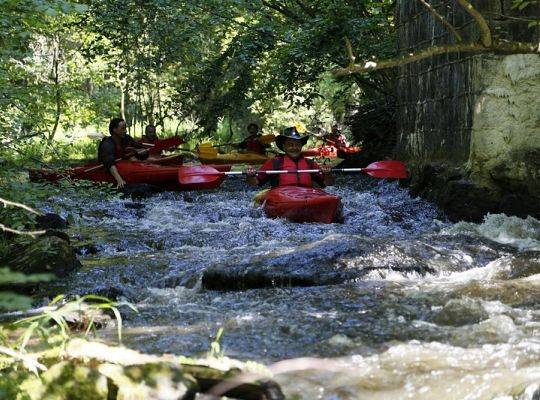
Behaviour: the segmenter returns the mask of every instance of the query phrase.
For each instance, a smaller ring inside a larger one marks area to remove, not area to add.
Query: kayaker
[[[262,136],[259,132],[259,126],[255,123],[251,122],[247,127],[247,129],[249,136],[245,138],[242,142],[238,144],[238,148],[259,154],[266,155],[267,148],[271,146],[268,144],[262,143],[260,139]]]
[[[145,133],[142,137],[140,142],[145,143],[154,144],[158,139],[158,137],[156,133],[156,126],[154,125],[147,125],[145,128]]]
[[[109,124],[109,130],[110,136],[103,138],[98,149],[98,161],[103,164],[108,171],[112,174],[116,181],[118,188],[123,188],[126,183],[118,171],[116,164],[116,160],[121,159],[132,159],[143,160],[149,157],[148,150],[145,150],[142,145],[136,142],[132,137],[127,134],[126,123],[122,118],[112,118]]]
[[[323,187],[334,184],[334,178],[331,172],[331,167],[328,165],[319,166],[315,161],[302,156],[302,148],[308,140],[308,136],[303,136],[298,133],[295,127],[288,127],[276,139],[276,146],[286,154],[277,156],[265,162],[259,171],[272,170],[284,170],[293,171],[309,169],[317,169],[321,171],[317,173],[292,173],[275,175],[271,175],[259,172],[253,167],[250,167],[246,170],[248,183],[253,186],[257,185],[261,186],[269,182],[271,187],[286,186],[292,186],[313,187],[313,183],[317,183],[319,186]]]
[[[325,140],[327,144],[340,148],[341,147],[348,147],[349,145],[345,137],[342,133],[342,127],[340,123],[336,123],[332,125],[331,132],[325,135]]]

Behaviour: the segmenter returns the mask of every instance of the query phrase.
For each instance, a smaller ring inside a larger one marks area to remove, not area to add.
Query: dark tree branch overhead
[[[457,0],[460,5],[464,8],[466,12],[470,14],[475,20],[480,29],[481,33],[481,42],[483,46],[488,47],[492,46],[492,37],[490,29],[486,21],[480,12],[479,12],[471,5],[469,1],[465,0]]]
[[[316,12],[310,7],[302,0],[295,0],[296,4],[298,4],[301,9],[307,14],[311,17],[315,17],[316,16]]]
[[[490,29],[484,17],[466,0],[457,0],[461,7],[465,9],[468,14],[472,16],[479,27],[481,33],[480,42],[464,43],[461,42],[457,44],[432,46],[416,52],[385,60],[371,60],[367,61],[362,65],[356,64],[352,64],[344,68],[337,68],[332,71],[335,77],[343,76],[396,67],[404,65],[437,55],[462,52],[467,53],[522,54],[540,54],[540,44],[514,41],[494,41],[492,37]],[[453,26],[448,23],[424,0],[419,0],[437,19],[441,20],[454,35],[459,35]],[[350,58],[351,51],[347,46],[347,52]]]
[[[457,31],[455,27],[451,24],[430,5],[427,1],[423,0],[419,0],[421,4],[423,4],[433,15],[436,18],[452,32],[456,38],[457,42],[462,42],[462,38],[461,36]]]
[[[301,19],[298,15],[288,8],[281,3],[276,1],[262,0],[262,4],[269,8],[274,10],[298,23],[300,23],[304,22],[302,18]]]

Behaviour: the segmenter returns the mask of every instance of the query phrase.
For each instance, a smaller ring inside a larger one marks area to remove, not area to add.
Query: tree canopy
[[[311,107],[318,116],[322,107],[333,117],[340,118],[343,113],[343,100],[352,96],[374,98],[391,94],[394,86],[393,66],[403,62],[398,56],[394,14],[395,0],[353,0],[103,0],[2,0],[0,63],[0,132],[3,137],[14,138],[41,136],[51,142],[59,130],[67,131],[89,127],[103,127],[107,119],[121,114],[138,133],[146,123],[153,123],[170,131],[184,130],[195,135],[211,136],[227,125],[231,132],[254,118],[273,128],[282,123],[288,110]],[[483,43],[457,43],[460,49],[471,47],[493,50]],[[515,0],[515,7],[530,7],[530,1]],[[432,49],[414,57],[429,55]],[[386,63],[364,61],[391,60]],[[427,7],[431,7],[428,1],[421,0]],[[434,11],[434,18],[442,18]],[[470,2],[459,0],[465,6]]]
[[[392,1],[336,1],[208,0],[203,1],[161,0],[101,0],[72,2],[60,0],[26,0],[22,1],[3,1],[2,48],[0,55],[0,79],[2,83],[0,126],[3,136],[25,136],[42,135],[52,141],[59,128],[68,129],[102,123],[112,116],[122,115],[133,125],[151,123],[163,126],[166,120],[190,123],[193,131],[212,134],[224,120],[244,123],[255,115],[269,114],[281,107],[311,105],[321,97],[321,85],[338,85],[330,91],[342,95],[355,84],[365,85],[366,90],[385,92],[390,77],[382,73],[377,76],[341,79],[341,84],[324,73],[334,67],[344,67],[349,63],[345,43],[350,41],[358,57],[389,57],[395,52]]]

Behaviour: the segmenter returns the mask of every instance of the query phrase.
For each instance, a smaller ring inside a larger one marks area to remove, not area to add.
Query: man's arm
[[[124,187],[126,183],[121,176],[115,164],[109,170],[117,182],[117,187],[120,188],[120,189]]]
[[[125,182],[119,173],[116,166],[115,153],[115,145],[112,140],[104,139],[100,144],[98,151],[98,159],[104,166],[114,177],[117,183],[118,188],[121,188],[125,186]]]
[[[112,139],[106,137],[100,144],[98,150],[98,161],[103,164],[108,171],[111,167],[115,165],[116,161],[115,160],[115,145]]]
[[[257,169],[253,167],[249,167],[246,171],[247,175],[247,183],[253,186],[262,186],[270,180],[270,175],[263,173],[257,173]],[[273,160],[267,160],[259,170],[260,171],[264,171],[273,169]]]

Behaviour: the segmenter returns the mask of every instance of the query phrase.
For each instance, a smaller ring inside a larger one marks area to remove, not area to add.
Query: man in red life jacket
[[[142,145],[138,143],[130,136],[126,132],[126,122],[120,118],[114,118],[110,121],[109,128],[109,132],[111,136],[103,138],[98,149],[98,161],[103,164],[108,171],[112,174],[116,181],[118,188],[123,188],[126,183],[118,171],[116,164],[116,160],[121,159],[134,159],[143,160],[148,157],[148,151],[144,149]]]
[[[238,146],[240,149],[244,149],[248,151],[264,155],[266,155],[266,151],[270,144],[265,144],[260,141],[262,135],[258,133],[259,131],[259,126],[255,123],[250,123],[247,127],[248,132],[249,136],[244,139]]]
[[[335,123],[331,128],[331,132],[326,135],[325,138],[326,144],[334,146],[338,148],[347,147],[348,147],[348,144],[345,137],[342,133],[342,128],[340,124],[339,123]]]
[[[308,136],[301,136],[297,131],[295,127],[290,127],[285,129],[283,133],[276,138],[276,146],[285,153],[265,162],[259,171],[272,170],[282,170],[293,171],[311,169],[320,169],[319,173],[293,173],[274,175],[269,175],[259,172],[253,167],[247,168],[248,183],[252,185],[257,185],[261,186],[268,182],[270,183],[271,187],[286,186],[292,186],[313,187],[313,183],[317,183],[319,186],[323,187],[334,184],[334,178],[331,172],[331,167],[327,165],[320,166],[315,162],[302,156],[302,148],[308,140]]]

